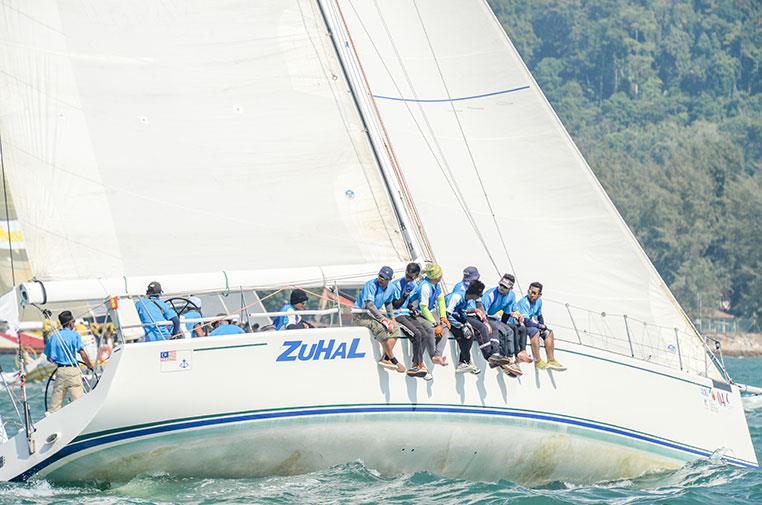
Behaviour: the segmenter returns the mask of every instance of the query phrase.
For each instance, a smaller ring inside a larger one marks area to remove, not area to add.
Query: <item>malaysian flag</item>
[[[177,357],[176,355],[176,351],[162,351],[160,354],[160,361],[163,362],[176,361]]]

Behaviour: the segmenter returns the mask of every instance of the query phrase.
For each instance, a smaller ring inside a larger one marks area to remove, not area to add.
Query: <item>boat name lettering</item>
[[[326,340],[322,339],[314,343],[306,343],[301,340],[283,341],[283,350],[277,358],[276,362],[293,361],[332,360],[335,359],[353,359],[365,357],[365,352],[357,351],[360,343],[360,338],[358,337],[349,342],[341,342],[337,344],[335,339]]]

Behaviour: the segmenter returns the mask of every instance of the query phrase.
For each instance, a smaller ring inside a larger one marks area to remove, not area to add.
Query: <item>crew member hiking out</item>
[[[533,358],[537,369],[550,369],[560,371],[567,369],[554,358],[554,332],[546,326],[542,312],[542,300],[541,300],[543,285],[539,282],[532,282],[529,287],[528,294],[521,299],[517,305],[517,310],[523,318],[531,344]],[[541,360],[539,345],[539,338],[541,337],[544,341],[548,361]]]
[[[392,267],[384,266],[380,270],[377,276],[364,284],[355,303],[355,308],[363,309],[367,312],[353,314],[353,323],[368,328],[376,340],[381,344],[382,356],[378,364],[382,367],[395,370],[401,373],[405,372],[405,366],[394,357],[393,349],[400,334],[399,327],[393,316],[393,307],[391,301],[391,291],[387,289],[393,276]]]
[[[409,306],[410,296],[420,283],[419,277],[421,269],[419,263],[408,263],[404,276],[391,282],[389,288],[391,295],[391,302],[394,309],[394,315],[397,322],[399,323],[401,331],[408,335],[411,343],[412,351],[412,363],[422,362],[422,343],[426,333],[429,329],[429,324],[423,320],[415,317]],[[422,376],[427,375],[423,372]]]
[[[313,328],[311,324],[303,320],[302,316],[297,311],[304,311],[308,300],[307,293],[301,289],[295,289],[291,292],[289,302],[281,307],[279,311],[289,313],[285,315],[278,316],[273,320],[273,324],[276,330],[283,330],[302,329]]]
[[[478,299],[483,295],[484,284],[478,280],[472,280],[464,291],[462,287],[448,294],[445,298],[447,317],[451,324],[451,331],[458,342],[460,351],[459,356],[459,363],[454,372],[459,373],[469,372],[473,374],[478,374],[482,371],[474,365],[471,359],[471,347],[473,343],[476,331],[468,319],[467,309],[470,302]],[[487,331],[483,325],[481,331]]]
[[[435,264],[429,264],[424,271],[425,277],[410,295],[409,304],[412,316],[425,327],[426,331],[423,336],[422,346],[430,356],[432,363],[444,366],[448,365],[443,351],[447,341],[446,330],[450,329],[450,323],[447,318],[444,297],[440,283],[443,274],[441,266]],[[429,375],[422,358],[424,352],[420,351],[420,361],[412,363],[412,368],[407,371],[408,375],[429,379]]]
[[[517,349],[517,331],[507,322],[511,314],[515,312],[516,297],[512,290],[516,278],[511,274],[504,274],[496,287],[489,289],[481,299],[490,324],[493,329],[493,338],[497,337],[500,343],[498,356],[493,355],[490,359],[491,364],[494,362],[501,365],[503,370],[510,375],[517,376],[523,374],[515,357],[521,349]],[[526,337],[522,330],[524,337],[524,348],[526,344]]]
[[[50,406],[48,412],[52,413],[62,408],[65,396],[69,395],[72,402],[83,396],[84,392],[81,373],[79,367],[77,356],[79,356],[88,367],[92,368],[93,364],[85,350],[81,335],[74,330],[74,318],[71,311],[65,310],[60,313],[58,318],[62,328],[54,332],[49,336],[44,351],[49,361],[58,367],[55,372],[55,386],[52,394]]]
[[[173,308],[158,297],[163,291],[159,282],[154,281],[148,284],[145,297],[139,297],[135,303],[136,309],[144,328],[145,334],[144,341],[148,342],[166,340],[172,338],[178,338],[181,336],[180,329],[180,321],[179,317]],[[169,321],[173,322],[170,330],[169,325],[161,324]]]

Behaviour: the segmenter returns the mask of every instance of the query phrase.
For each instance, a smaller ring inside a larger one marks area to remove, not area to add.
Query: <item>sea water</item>
[[[201,504],[228,503],[441,503],[449,504],[492,503],[548,504],[561,503],[595,504],[602,503],[636,504],[743,503],[762,504],[762,472],[706,461],[699,461],[674,471],[654,473],[634,480],[624,480],[585,486],[556,482],[540,488],[527,488],[505,481],[486,483],[442,478],[427,472],[384,477],[357,461],[310,474],[297,476],[248,479],[203,479],[175,478],[164,475],[147,475],[138,477],[127,483],[108,487],[91,485],[54,485],[42,480],[23,483],[0,483],[0,504],[122,504],[186,503]],[[762,358],[728,358],[725,363],[736,382],[762,385]],[[745,399],[746,413],[752,438],[758,455],[762,455],[762,397]],[[28,389],[33,408],[41,409],[45,382],[31,384]],[[0,391],[0,411],[6,423],[16,417],[5,391]],[[13,357],[0,355],[0,363],[5,371],[13,368]]]

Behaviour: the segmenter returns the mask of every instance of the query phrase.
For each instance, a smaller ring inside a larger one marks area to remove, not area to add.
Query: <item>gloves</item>
[[[392,322],[385,318],[380,321],[383,326],[384,326],[388,333],[393,333],[393,327]]]
[[[440,321],[442,325],[446,326],[449,329],[451,329],[451,324],[449,320],[445,317],[440,317]]]
[[[442,337],[444,330],[442,326],[440,325],[438,325],[434,327],[434,332],[436,337]]]
[[[465,339],[473,339],[474,335],[474,331],[472,325],[471,327],[470,323],[466,323],[463,327],[463,335]]]
[[[539,324],[538,327],[541,330],[547,330],[547,326],[544,324]]]

